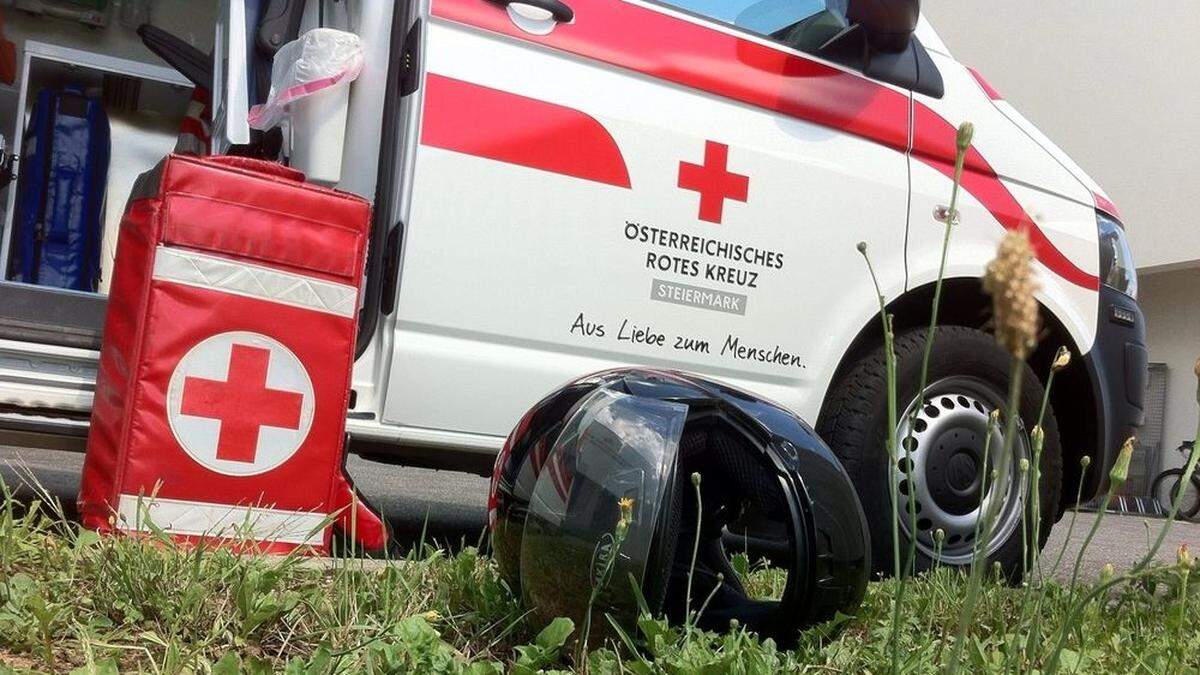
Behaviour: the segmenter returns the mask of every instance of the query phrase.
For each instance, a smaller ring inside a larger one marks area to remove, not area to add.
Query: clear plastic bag
[[[274,57],[270,92],[265,104],[252,106],[247,119],[253,129],[265,130],[277,126],[288,113],[288,104],[335,86],[347,85],[359,76],[363,66],[363,52],[360,39],[356,34],[329,28],[316,28],[305,33],[297,39],[282,46]]]

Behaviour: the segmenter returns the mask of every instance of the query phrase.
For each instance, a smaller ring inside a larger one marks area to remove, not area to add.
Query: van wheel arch
[[[1054,409],[1062,442],[1063,478],[1059,515],[1074,505],[1082,476],[1080,461],[1084,455],[1091,455],[1093,462],[1082,491],[1082,501],[1088,501],[1101,484],[1097,451],[1099,444],[1099,400],[1077,345],[1060,320],[1043,305],[1041,309],[1042,327],[1037,349],[1028,362],[1040,379],[1044,379],[1059,346],[1068,346],[1074,358],[1070,367],[1056,376],[1051,395],[1051,404]],[[938,323],[943,326],[959,326],[987,330],[990,326],[992,313],[990,296],[984,293],[980,279],[973,277],[944,279]],[[883,343],[880,317],[877,312],[860,330],[842,356],[826,391],[817,422],[818,429],[827,415],[835,386],[860,359]],[[935,284],[930,283],[910,290],[889,302],[887,309],[894,317],[894,333],[928,326]]]

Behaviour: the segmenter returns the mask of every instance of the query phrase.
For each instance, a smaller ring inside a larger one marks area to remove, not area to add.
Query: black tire
[[[1172,506],[1184,474],[1184,469],[1172,469],[1160,473],[1156,478],[1151,489],[1151,494],[1165,511],[1169,512]],[[1185,496],[1185,501],[1180,506],[1178,517],[1190,520],[1195,519],[1200,512],[1200,481],[1193,477],[1191,481],[1193,491],[1191,497]]]
[[[889,482],[910,474],[893,473],[887,453],[887,385],[884,349],[882,345],[854,363],[830,389],[817,430],[842,461],[856,488],[867,516],[875,572],[889,576],[893,571],[892,514]],[[949,326],[937,328],[927,382],[977,381],[1004,400],[1008,387],[1011,358],[990,334],[966,327]],[[1040,494],[1041,527],[1038,548],[1043,546],[1056,519],[1062,480],[1062,452],[1054,412],[1048,409],[1042,425],[1045,438],[1041,461]],[[895,340],[898,415],[904,423],[904,409],[917,398],[926,328],[901,333]],[[988,560],[999,562],[1009,580],[1018,580],[1023,572],[1022,557],[1026,550],[1019,524],[1003,538],[998,536]],[[1026,363],[1020,400],[1021,420],[1025,429],[1034,428],[1044,390],[1041,381]],[[945,457],[946,447],[958,441],[938,439],[936,455],[930,454],[928,475],[938,475],[934,457]],[[920,571],[933,566],[932,553],[919,547],[915,567]],[[1032,543],[1032,499],[1025,498],[1023,508],[1028,539]],[[939,560],[939,564],[962,565],[969,564],[971,534],[964,538],[967,560]],[[901,555],[906,558],[909,541],[907,521],[901,521]],[[946,468],[941,480],[948,485],[964,472]],[[973,475],[982,474],[978,463],[968,465]],[[1022,509],[1019,501],[1013,501],[1013,510]],[[918,531],[918,542],[929,534]],[[911,464],[901,471],[913,471]],[[901,468],[905,459],[901,448]],[[951,454],[952,461],[962,462]]]

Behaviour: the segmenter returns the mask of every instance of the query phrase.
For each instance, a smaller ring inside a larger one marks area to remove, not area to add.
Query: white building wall
[[[1182,463],[1181,455],[1172,451],[1182,440],[1195,438],[1200,409],[1196,399],[1198,381],[1193,371],[1194,361],[1200,354],[1200,267],[1151,275],[1142,279],[1142,306],[1145,313],[1152,360],[1167,364],[1167,389],[1163,445],[1164,466],[1174,466]]]

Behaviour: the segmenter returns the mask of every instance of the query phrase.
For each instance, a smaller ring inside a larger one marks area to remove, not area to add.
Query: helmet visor
[[[529,606],[545,619],[561,616],[581,619],[589,606],[598,618],[608,613],[621,622],[636,617],[637,603],[630,577],[640,585],[645,577],[664,500],[671,482],[688,408],[685,404],[639,397],[601,388],[581,401],[548,455],[532,492],[522,545],[521,564],[522,590]],[[596,629],[606,622],[593,620]]]

